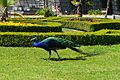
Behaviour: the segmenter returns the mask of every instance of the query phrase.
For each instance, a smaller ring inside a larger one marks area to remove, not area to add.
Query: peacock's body
[[[64,49],[69,48],[75,51],[82,53],[85,53],[83,52],[80,50],[79,50],[76,48],[74,47],[80,47],[80,45],[74,43],[74,42],[67,40],[61,39],[63,38],[49,37],[39,42],[38,43],[36,39],[38,38],[36,37],[32,39],[34,41],[33,46],[35,47],[39,47],[44,49],[48,51],[49,51],[49,59],[51,56],[51,50],[55,51],[57,54],[59,58],[60,58],[56,50],[60,49]]]

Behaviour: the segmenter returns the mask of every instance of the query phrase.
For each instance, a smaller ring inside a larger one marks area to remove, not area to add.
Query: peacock
[[[39,47],[44,49],[49,52],[49,60],[51,57],[51,50],[53,50],[57,55],[60,60],[60,57],[57,51],[59,49],[63,49],[70,48],[70,49],[80,53],[82,54],[86,54],[84,52],[74,47],[80,47],[80,45],[74,43],[74,42],[60,38],[56,37],[49,37],[39,42],[37,42],[37,37],[35,37],[32,39],[30,40],[33,41],[33,46],[35,47]]]

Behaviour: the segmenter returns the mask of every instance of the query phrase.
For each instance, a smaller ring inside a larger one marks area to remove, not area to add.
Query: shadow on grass
[[[84,56],[87,57],[89,57],[101,55],[101,53],[88,53]]]
[[[86,58],[82,56],[80,57],[68,58],[60,58],[62,59],[56,58],[52,58],[49,60],[56,61],[60,61],[73,60],[86,60]]]
[[[87,55],[77,57],[69,58],[59,58],[61,59],[57,58],[49,58],[51,59],[45,58],[41,58],[44,60],[59,61],[63,61],[72,60],[87,60],[87,57],[90,57],[99,55],[101,54],[95,53],[91,53],[89,54],[85,54]]]
[[[60,61],[73,60],[86,60],[86,58],[82,56],[80,57],[68,58],[59,58],[61,59],[57,58],[49,58],[51,59],[46,58],[42,58],[42,59],[47,60],[56,61]]]

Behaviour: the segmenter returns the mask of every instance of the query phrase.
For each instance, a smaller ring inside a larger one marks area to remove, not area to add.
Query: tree
[[[18,1],[16,0],[0,0],[0,7],[1,5],[4,9],[1,11],[3,12],[2,16],[1,20],[2,18],[2,21],[6,21],[6,17],[8,17],[8,6],[16,3]]]
[[[8,17],[7,6],[7,0],[1,0],[0,3],[2,6],[3,8],[4,6],[4,11],[1,12],[3,12],[1,20],[2,18],[2,21],[6,21],[6,18],[4,17]]]
[[[81,0],[80,1],[72,0],[71,3],[75,6],[77,7],[77,13],[81,18],[82,16],[82,4]]]
[[[76,6],[77,6],[77,13],[81,18],[82,16],[82,8],[83,10],[82,6],[84,5],[85,7],[85,5],[89,6],[93,6],[95,4],[89,0],[72,0],[71,3]]]

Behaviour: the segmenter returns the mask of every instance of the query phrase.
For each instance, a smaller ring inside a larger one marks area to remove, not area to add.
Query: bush
[[[62,31],[61,24],[60,23],[52,22],[46,22],[46,25],[44,22],[44,25],[33,24],[29,23],[16,23],[10,22],[6,22],[4,23],[0,23],[0,31],[3,32],[61,32]]]
[[[101,13],[102,12],[98,9],[96,10],[89,10],[88,13],[90,15],[100,15]]]
[[[62,33],[32,33],[28,32],[30,33],[22,32],[23,33],[17,32],[0,32],[0,46],[12,46],[23,47],[23,46],[27,47],[31,47],[32,45],[31,38],[35,37],[37,34],[38,38],[38,41],[40,41],[46,38],[51,36],[52,37],[59,37],[65,39],[70,40],[78,44],[83,45],[107,45],[116,44],[120,43],[120,31],[103,30],[102,30],[101,31],[95,32],[86,32],[80,33],[82,32],[78,33],[80,32],[74,32],[70,33],[72,32]]]
[[[38,15],[44,15],[46,17],[53,16],[54,14],[54,13],[51,9],[47,8],[43,8],[45,9],[39,10],[35,13]]]

